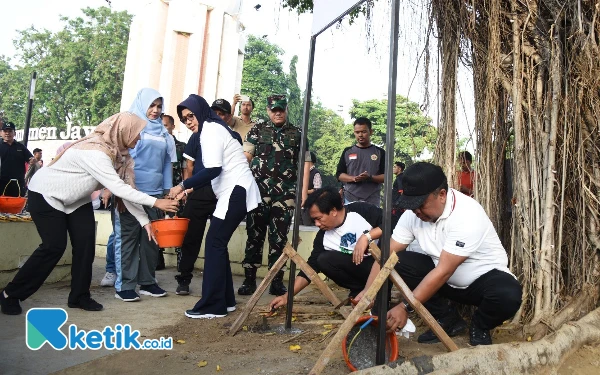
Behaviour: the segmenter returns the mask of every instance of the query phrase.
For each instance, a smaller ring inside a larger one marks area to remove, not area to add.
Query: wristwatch
[[[414,311],[414,310],[410,304],[406,301],[402,301],[401,303],[404,307],[407,312],[409,313],[413,313]]]
[[[183,181],[182,181],[177,185],[180,186],[183,190],[187,190],[186,189],[184,185]]]
[[[363,234],[367,237],[368,241],[369,244],[373,242],[373,240],[370,233],[370,230],[366,230],[362,232],[364,233]]]

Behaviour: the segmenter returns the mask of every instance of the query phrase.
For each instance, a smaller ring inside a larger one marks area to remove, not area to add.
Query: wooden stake
[[[298,253],[292,248],[290,244],[287,244],[283,251],[309,278],[318,288],[329,301],[335,306],[339,305],[341,302],[337,296],[333,292],[318,275]]]
[[[276,262],[258,287],[255,292],[247,303],[242,313],[235,321],[232,325],[228,332],[231,336],[235,335],[240,328],[243,323],[248,317],[262,295],[270,284],[274,278],[277,272],[284,266],[288,259],[288,256],[284,253],[283,253]]]
[[[428,326],[440,340],[449,351],[454,351],[459,350],[457,346],[441,327],[436,320],[422,304],[417,300],[415,298],[412,292],[397,272],[393,269],[390,274],[390,279],[399,290],[404,297]],[[380,250],[373,242],[370,246],[370,250],[372,255],[376,261],[380,261],[381,254]]]
[[[323,282],[315,271],[308,264],[293,248],[288,242],[283,250],[282,254],[263,280],[255,292],[247,303],[241,315],[235,321],[228,332],[231,336],[235,335],[249,315],[264,292],[273,279],[275,275],[284,265],[289,258],[304,272],[330,302],[335,306],[339,305],[341,302],[329,287]],[[345,318],[349,315],[349,310],[341,308],[340,312]]]
[[[328,363],[333,355],[339,348],[343,339],[353,327],[359,318],[370,304],[374,301],[379,290],[384,282],[388,277],[398,260],[397,256],[393,251],[389,258],[363,297],[355,307],[347,318],[321,355],[315,365],[308,374],[315,375],[320,374]]]

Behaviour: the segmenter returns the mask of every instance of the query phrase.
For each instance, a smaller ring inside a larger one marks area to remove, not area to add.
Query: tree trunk
[[[558,368],[567,357],[584,345],[600,342],[600,308],[598,308],[578,321],[566,324],[555,333],[539,341],[531,343],[527,342],[511,343],[462,349],[458,351],[438,355],[431,357],[427,356],[417,357],[403,363],[380,366],[356,372],[357,375],[400,374],[443,374],[447,375],[458,374],[472,374],[485,375],[535,373],[539,370],[545,373],[550,369]]]

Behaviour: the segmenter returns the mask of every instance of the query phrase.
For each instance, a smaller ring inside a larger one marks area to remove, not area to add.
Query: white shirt
[[[435,223],[421,221],[412,211],[406,211],[401,217],[393,232],[392,238],[397,242],[403,244],[410,244],[415,238],[425,254],[431,257],[437,267],[442,250],[452,254],[467,258],[456,270],[448,281],[449,285],[455,288],[465,289],[477,278],[493,269],[497,269],[511,274],[507,267],[508,263],[507,254],[500,241],[496,231],[484,210],[478,202],[454,189],[449,189],[445,207],[442,214]]]
[[[246,211],[248,212],[257,207],[261,199],[259,189],[249,168],[248,162],[243,152],[242,146],[229,132],[223,125],[211,122],[204,122],[200,136],[200,142],[202,150],[202,161],[205,168],[209,168],[222,167],[221,173],[215,178],[211,182],[213,190],[218,200],[213,216],[224,220],[229,204],[229,198],[235,186],[238,185],[246,189]]]
[[[116,172],[111,159],[103,151],[71,149],[65,152],[61,158],[53,165],[41,169],[32,177],[28,189],[43,195],[48,204],[58,210],[69,214],[85,204],[91,202],[91,194],[95,191],[105,187],[111,191],[114,195],[123,198],[127,208],[136,218],[142,226],[150,223],[141,205],[152,207],[157,199],[134,189],[122,181]]]

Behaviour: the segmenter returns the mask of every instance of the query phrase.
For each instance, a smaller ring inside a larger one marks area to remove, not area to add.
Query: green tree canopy
[[[396,98],[395,144],[395,148],[394,152],[395,160],[409,161],[419,155],[426,148],[430,151],[435,150],[435,143],[437,135],[437,129],[431,125],[431,119],[423,114],[420,109],[418,104],[398,94]],[[350,111],[351,118],[365,117],[369,118],[373,125],[373,135],[370,140],[377,145],[384,145],[387,137],[387,99],[380,100],[375,99],[364,101],[353,100],[353,105]]]
[[[253,112],[253,116],[264,119],[268,119],[266,111],[266,98],[271,95],[276,94],[288,94],[287,86],[288,80],[283,69],[283,63],[280,57],[284,52],[280,47],[256,36],[250,35],[246,44],[241,86],[241,93],[250,96],[253,100],[255,104],[255,108]]]
[[[69,120],[77,125],[86,126],[95,125],[119,110],[130,26],[133,16],[126,12],[114,12],[105,6],[95,9],[89,8],[82,9],[83,17],[72,18],[60,17],[64,25],[64,30],[54,33],[47,30],[39,30],[34,27],[20,31],[21,35],[14,43],[19,54],[18,59],[23,65],[11,67],[4,58],[0,64],[0,106],[5,112],[5,116],[20,126],[24,125],[29,83],[29,77],[32,71],[38,71],[38,78],[32,124],[49,126],[64,127]]]

